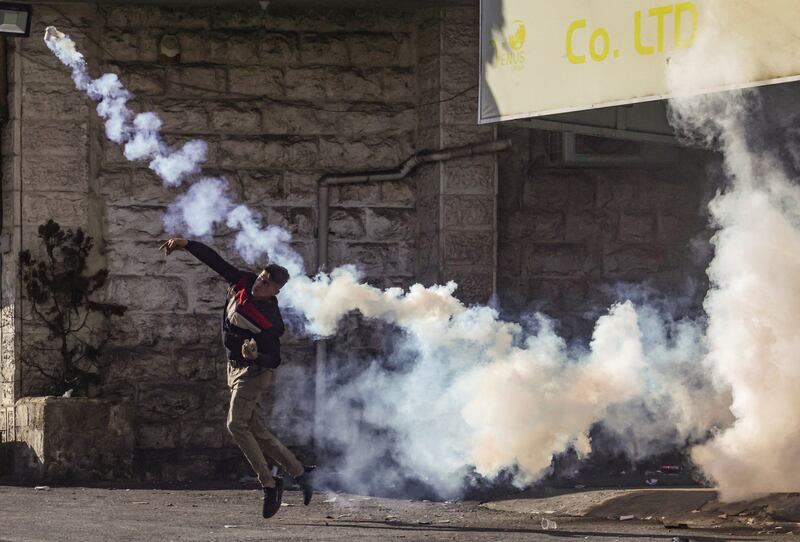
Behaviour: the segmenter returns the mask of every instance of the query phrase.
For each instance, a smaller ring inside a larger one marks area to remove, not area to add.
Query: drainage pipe
[[[397,169],[358,173],[330,174],[322,176],[317,182],[317,222],[316,226],[317,246],[317,272],[326,272],[328,267],[329,205],[329,186],[335,186],[379,182],[397,181],[406,178],[420,165],[441,162],[478,155],[496,153],[508,150],[511,146],[511,140],[498,140],[432,151],[420,151],[408,158]],[[314,440],[317,447],[322,445],[322,421],[324,416],[325,380],[327,361],[327,340],[321,339],[316,342],[315,401],[314,428]]]

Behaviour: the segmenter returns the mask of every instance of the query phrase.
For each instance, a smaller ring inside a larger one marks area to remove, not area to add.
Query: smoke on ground
[[[235,246],[249,262],[266,253],[288,267],[293,277],[281,293],[282,304],[302,314],[309,335],[330,337],[353,310],[396,327],[398,337],[386,360],[359,360],[363,367],[325,398],[325,439],[344,453],[339,471],[351,488],[377,492],[415,476],[445,496],[459,496],[471,471],[490,478],[506,471],[522,486],[542,476],[549,468],[553,456],[573,446],[581,455],[591,453],[590,428],[599,420],[615,431],[633,456],[643,456],[669,447],[714,437],[694,449],[693,456],[728,498],[760,491],[797,490],[800,475],[791,475],[800,445],[792,436],[800,417],[794,386],[798,381],[796,315],[800,314],[798,193],[774,157],[754,152],[746,134],[755,108],[751,93],[740,93],[681,99],[672,104],[673,121],[697,141],[720,143],[732,181],[731,189],[715,198],[710,209],[717,231],[713,241],[716,252],[708,272],[713,286],[706,299],[707,322],[676,318],[661,309],[622,298],[598,319],[588,348],[567,344],[544,315],[534,315],[532,327],[501,320],[496,310],[487,306],[465,306],[456,296],[456,284],[381,290],[366,284],[356,268],[345,266],[312,278],[303,275],[302,260],[289,246],[290,234],[279,227],[261,228],[258,214],[231,199],[225,179],[201,178],[170,206],[165,219],[167,230],[208,237],[221,222],[238,231]],[[85,61],[68,38],[51,27],[46,36],[47,44],[72,71],[77,86],[96,101],[110,139],[124,145],[128,158],[147,161],[168,187],[196,177],[206,153],[203,142],[191,142],[174,152],[161,140],[159,119],[152,113],[132,114],[125,105],[129,95],[112,73],[93,80],[87,75]],[[674,88],[687,83],[686,78],[708,74],[689,56],[671,62]]]

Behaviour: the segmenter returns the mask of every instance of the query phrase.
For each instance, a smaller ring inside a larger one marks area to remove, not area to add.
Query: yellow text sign
[[[796,0],[695,0],[689,1],[633,0],[481,0],[481,77],[479,122],[483,123],[668,98],[675,90],[674,75],[668,79],[667,69],[670,61],[683,55],[703,55],[701,63],[708,63],[707,74],[681,83],[679,91],[697,93],[799,79],[800,70],[800,32],[796,32],[792,23],[800,14],[800,3]],[[719,63],[731,62],[733,57],[743,66],[732,75],[718,70]]]

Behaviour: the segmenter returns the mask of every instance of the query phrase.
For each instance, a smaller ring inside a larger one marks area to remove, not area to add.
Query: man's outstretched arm
[[[219,254],[209,247],[200,242],[188,240],[180,238],[172,238],[161,245],[160,250],[163,250],[167,256],[174,250],[185,249],[199,260],[208,266],[224,278],[230,283],[234,283],[240,278],[241,274],[240,270],[223,259]]]

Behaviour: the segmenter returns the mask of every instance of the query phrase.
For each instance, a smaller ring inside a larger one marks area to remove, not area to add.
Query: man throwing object
[[[167,256],[174,250],[185,249],[224,278],[230,284],[222,320],[222,337],[228,360],[227,379],[231,394],[227,423],[228,430],[254,470],[264,490],[263,517],[270,518],[280,509],[283,487],[283,478],[272,476],[265,454],[292,476],[303,492],[304,504],[308,505],[312,497],[311,467],[304,467],[292,452],[263,426],[261,396],[274,378],[274,369],[280,365],[280,338],[284,332],[284,326],[276,296],[289,277],[288,271],[279,265],[269,264],[258,274],[237,269],[204,244],[180,238],[171,238],[160,246]]]

